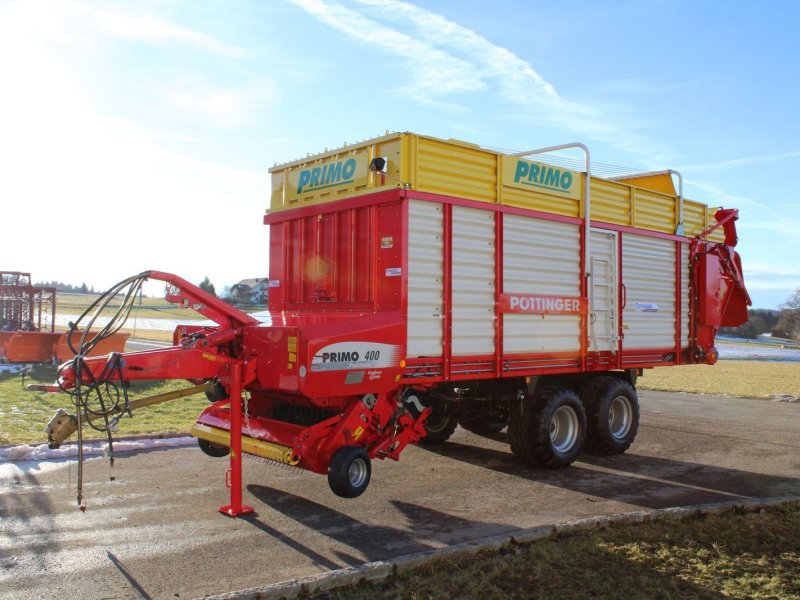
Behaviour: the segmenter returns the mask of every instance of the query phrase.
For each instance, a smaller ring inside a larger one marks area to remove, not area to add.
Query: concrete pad
[[[244,502],[256,507],[256,514],[233,520],[216,510],[229,501],[223,480],[227,461],[210,459],[194,448],[169,449],[119,456],[110,482],[108,464],[98,460],[86,464],[87,511],[79,512],[74,498],[75,464],[41,475],[21,474],[0,484],[0,598],[26,599],[57,595],[85,598],[193,597],[253,588],[341,569],[363,572],[362,565],[460,544],[473,545],[484,539],[525,538],[534,527],[539,535],[575,521],[646,510],[800,495],[800,404],[643,391],[641,395],[642,419],[639,436],[627,454],[615,457],[582,456],[572,468],[555,472],[536,470],[520,464],[510,452],[503,433],[490,440],[459,429],[450,441],[435,448],[411,447],[400,462],[375,462],[371,487],[357,500],[345,500],[332,495],[323,476],[246,460]]]

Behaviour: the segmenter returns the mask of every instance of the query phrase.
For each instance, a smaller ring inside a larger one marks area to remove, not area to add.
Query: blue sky
[[[270,165],[393,130],[462,139],[495,148],[523,150],[580,140],[591,147],[593,161],[640,169],[680,169],[685,179],[687,196],[714,206],[739,207],[739,245],[754,306],[773,309],[800,286],[800,197],[793,179],[800,174],[800,118],[797,111],[800,3],[720,1],[400,2],[393,0],[328,0],[111,2],[0,0],[0,198],[2,202],[2,269],[32,271],[35,277],[105,287],[146,268],[170,271],[197,282],[207,274],[219,289],[245,277],[266,276],[268,235],[261,221],[268,204]]]

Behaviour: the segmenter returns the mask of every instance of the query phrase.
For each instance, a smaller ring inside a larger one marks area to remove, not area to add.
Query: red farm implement
[[[34,286],[29,273],[5,271],[0,273],[0,360],[9,363],[29,363],[64,362],[73,358],[76,354],[70,346],[71,340],[73,348],[82,333],[75,331],[71,333],[55,331],[56,309],[56,290],[52,287]],[[108,338],[94,348],[92,354],[98,355],[122,351],[128,334],[117,334]]]
[[[331,489],[342,497],[357,497],[368,487],[373,459],[397,459],[408,444],[442,442],[459,426],[481,434],[507,428],[512,452],[526,463],[547,468],[568,467],[583,450],[604,454],[622,453],[633,443],[638,427],[637,377],[650,367],[716,362],[714,340],[718,327],[743,323],[749,302],[736,250],[735,210],[712,210],[675,192],[673,171],[613,179],[593,177],[587,149],[583,172],[526,159],[561,147],[508,156],[467,144],[404,133],[395,134],[274,168],[271,210],[264,220],[270,231],[269,313],[259,321],[171,274],[149,271],[120,284],[112,293],[150,278],[166,281],[168,301],[197,310],[216,325],[178,327],[173,348],[85,359],[81,356],[61,370],[56,388],[75,394],[84,414],[59,416],[50,424],[50,444],[58,445],[86,420],[109,424],[138,405],[124,396],[125,382],[138,379],[187,379],[204,390],[212,401],[191,430],[205,454],[231,457],[232,502],[221,510],[234,516],[250,509],[241,503],[241,453],[245,453],[327,475]]]

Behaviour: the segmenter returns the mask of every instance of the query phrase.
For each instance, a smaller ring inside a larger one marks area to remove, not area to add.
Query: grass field
[[[720,361],[714,365],[690,365],[649,369],[637,382],[638,388],[647,389],[761,398],[769,398],[775,395],[789,395],[800,398],[800,363],[785,363],[754,361]]]
[[[171,341],[174,327],[166,321],[163,329],[153,329],[137,327],[137,319],[156,320],[160,319],[185,322],[204,320],[203,316],[191,309],[180,308],[161,298],[142,297],[140,305],[138,299],[125,325],[120,331],[142,339],[161,341]],[[97,299],[98,295],[59,293],[57,297],[57,315],[71,315],[73,319],[78,316],[85,310]],[[123,298],[119,297],[101,312],[101,316],[112,317]],[[247,313],[263,310],[263,306],[246,305],[236,307]],[[56,327],[57,331],[67,327]]]
[[[423,566],[376,584],[364,584],[301,597],[314,600],[429,599],[493,600],[546,598],[551,599],[616,598],[630,600],[709,598],[797,599],[800,595],[800,503],[791,503],[757,512],[731,511],[716,515],[701,516],[681,521],[659,521],[641,524],[614,524],[605,529],[580,532],[523,545],[511,545],[503,549],[431,561]]]
[[[129,318],[155,318],[188,320],[205,318],[194,311],[187,309],[181,309],[161,298],[142,297],[140,305],[138,299]],[[56,306],[58,314],[66,314],[79,315],[97,299],[96,295],[60,293],[57,296],[57,302]],[[110,307],[102,312],[102,316],[112,316],[122,301],[121,295],[111,303]]]
[[[0,444],[43,443],[47,441],[45,427],[57,408],[63,408],[72,414],[76,412],[69,395],[60,393],[29,392],[23,389],[21,375],[0,374]],[[120,419],[119,435],[127,435],[172,432],[188,432],[202,409],[208,405],[205,395],[199,394],[136,411],[133,417]],[[130,389],[130,399],[188,387],[190,383],[184,381],[154,382],[132,382]],[[25,383],[53,383],[57,372],[53,367],[35,366],[32,374],[25,379]],[[104,434],[87,427],[85,431],[86,439],[102,439]]]
[[[648,370],[638,383],[640,389],[679,391],[708,394],[768,398],[774,395],[791,395],[800,398],[800,363],[773,363],[750,361],[721,361],[714,366],[692,365]],[[69,408],[70,398],[64,394],[47,394],[24,391],[20,375],[0,375],[0,444],[36,443],[45,441],[43,430],[56,408]],[[159,406],[138,410],[132,419],[123,419],[120,423],[120,435],[187,431],[207,402],[204,395],[168,402]],[[132,383],[131,397],[150,395],[189,386],[185,381]],[[25,383],[52,383],[55,377],[55,368],[37,365]],[[90,431],[90,436],[101,437],[98,432]]]

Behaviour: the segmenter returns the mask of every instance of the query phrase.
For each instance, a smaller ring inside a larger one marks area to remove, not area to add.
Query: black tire
[[[508,410],[486,412],[482,414],[480,410],[471,410],[460,415],[457,420],[458,424],[465,429],[479,435],[493,435],[502,431],[508,425]]]
[[[614,455],[623,453],[632,445],[638,431],[640,412],[637,392],[629,382],[615,377],[596,377],[587,381],[581,389],[580,396],[584,403],[587,416],[587,431],[586,450],[601,455]]]
[[[508,432],[512,453],[529,465],[554,469],[566,468],[576,460],[582,449],[586,433],[586,418],[583,406],[575,393],[565,388],[546,388],[541,390],[532,398],[526,398],[515,406],[509,419]]]
[[[224,387],[218,382],[214,382],[212,389],[205,392],[206,397],[208,401],[212,403],[220,401],[228,398],[228,394]]]
[[[197,441],[202,452],[209,456],[216,458],[227,457],[231,450],[227,447],[222,445],[212,443],[206,440],[198,438]]]
[[[328,480],[331,490],[338,496],[345,498],[354,498],[360,496],[366,489],[371,479],[371,463],[367,452],[362,448],[355,446],[343,446],[334,453],[328,468]]]
[[[425,437],[420,439],[420,443],[428,445],[441,443],[446,441],[451,437],[457,426],[458,422],[456,418],[445,413],[433,407],[432,411],[425,420],[424,427],[426,431]]]

